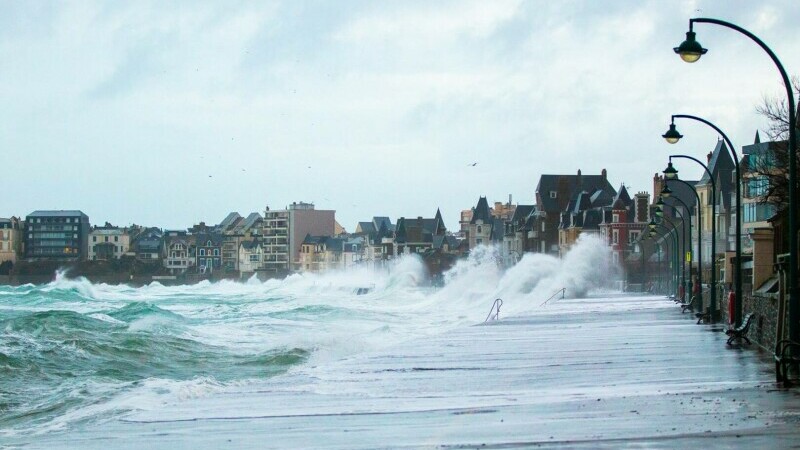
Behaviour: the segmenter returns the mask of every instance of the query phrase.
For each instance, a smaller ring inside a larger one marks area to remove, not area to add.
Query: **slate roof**
[[[485,223],[492,223],[492,218],[486,197],[479,197],[479,201],[473,211],[473,215],[470,224],[475,224],[478,220],[482,220],[484,224]]]
[[[241,242],[240,244],[244,249],[251,250],[261,245],[261,240],[257,238],[254,239],[248,240],[246,240]]]
[[[226,217],[217,227],[222,230],[226,230],[234,225],[238,221],[243,217],[237,212],[230,212]]]
[[[626,209],[633,204],[632,199],[631,199],[625,186],[621,184],[621,186],[617,193],[612,202],[612,207],[615,209]]]
[[[612,199],[617,193],[603,175],[559,175],[547,174],[541,176],[536,189],[537,194],[537,209],[544,212],[557,214],[562,212],[573,197],[575,191],[584,191],[593,193],[599,190],[606,196]],[[557,199],[550,198],[550,191],[557,191]]]

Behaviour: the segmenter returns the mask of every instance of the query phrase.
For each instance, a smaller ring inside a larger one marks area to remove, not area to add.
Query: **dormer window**
[[[212,247],[212,241],[208,240],[206,246],[210,247],[211,245]]]
[[[556,199],[557,197],[557,191],[550,191],[550,198],[552,199]]]

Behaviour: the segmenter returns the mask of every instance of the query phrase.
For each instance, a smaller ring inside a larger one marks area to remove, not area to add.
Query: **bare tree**
[[[747,170],[766,180],[764,187],[766,193],[760,198],[760,202],[774,205],[778,211],[783,211],[789,205],[789,183],[788,179],[789,159],[788,147],[789,127],[789,110],[786,98],[776,97],[765,97],[761,105],[757,107],[756,111],[767,119],[768,125],[764,131],[769,141],[771,140],[770,149],[767,153],[748,160]],[[800,95],[800,78],[793,76],[792,85],[796,95]],[[796,126],[800,127],[800,120]]]

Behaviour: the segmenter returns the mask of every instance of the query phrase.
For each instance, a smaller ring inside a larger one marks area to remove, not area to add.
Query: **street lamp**
[[[670,155],[670,161],[667,168],[664,171],[665,178],[669,180],[678,180],[678,170],[674,168],[671,162],[672,158],[684,158],[694,161],[702,167],[708,175],[712,185],[712,203],[711,244],[712,248],[711,269],[711,297],[709,306],[711,317],[714,318],[716,314],[717,303],[716,288],[716,220],[717,215],[716,184],[714,177],[707,165],[698,159],[687,155]],[[700,247],[702,229],[698,214],[698,247]],[[698,260],[698,269],[699,271],[703,260]],[[684,205],[688,211],[688,206],[684,203]],[[678,197],[673,198],[680,200]]]
[[[691,24],[690,29],[686,34],[686,40],[682,42],[679,46],[674,48],[674,52],[678,54],[686,63],[693,63],[700,59],[701,56],[705,54],[708,50],[702,47],[700,43],[696,41],[696,33],[691,30]]]
[[[661,212],[659,216],[663,218],[664,211],[664,207],[671,207],[681,221],[681,251],[677,253],[680,267],[681,279],[681,284],[684,290],[684,293],[687,292],[686,261],[685,255],[691,251],[687,249],[686,239],[688,233],[689,239],[689,244],[691,247],[691,224],[690,220],[686,220],[686,216],[675,206],[664,202],[660,197],[656,209],[656,214],[660,210]],[[691,276],[691,260],[690,265],[689,273]],[[671,197],[674,199],[679,199],[676,197]],[[687,227],[689,231],[686,231]]]
[[[741,322],[743,300],[742,295],[742,264],[741,249],[742,243],[741,234],[742,210],[741,206],[742,202],[741,185],[742,180],[738,155],[732,143],[728,137],[719,127],[707,120],[696,116],[690,115],[679,114],[673,115],[671,119],[673,123],[676,118],[682,118],[694,120],[703,123],[707,125],[719,133],[722,137],[732,155],[735,171],[736,216],[735,231],[735,251],[736,263],[734,267],[734,290],[736,299],[734,310],[734,320],[737,325]],[[690,158],[704,166],[712,182],[712,190],[716,196],[716,187],[713,175],[704,164],[693,158]],[[716,254],[716,247],[712,245],[713,256]],[[716,215],[711,223],[715,227]],[[712,202],[716,205],[716,199]]]
[[[677,143],[683,136],[676,129],[674,122],[669,125],[668,131],[664,134],[662,136],[668,143],[673,144]]]
[[[700,291],[698,295],[699,305],[702,305],[702,245],[700,237],[702,236],[702,209],[699,207],[701,203],[699,195],[693,185],[685,181],[678,178],[674,178],[665,180],[665,188],[667,188],[666,183],[671,182],[677,182],[686,185],[691,190],[694,195],[698,206],[697,213],[698,235],[698,261],[697,282],[700,287]],[[676,196],[669,198],[678,198]]]
[[[707,51],[696,41],[693,29],[694,23],[708,23],[728,28],[738,32],[748,37],[759,45],[770,57],[778,69],[786,90],[788,103],[789,143],[789,228],[789,312],[790,338],[796,342],[800,341],[800,297],[798,297],[798,237],[797,228],[798,205],[796,200],[797,190],[797,162],[796,158],[797,142],[797,114],[791,82],[781,62],[770,48],[759,38],[745,29],[729,22],[710,18],[695,18],[690,20],[686,41],[675,49],[684,61],[694,62]],[[741,317],[737,317],[737,326],[741,321]],[[737,299],[737,305],[741,304],[742,299]]]
[[[670,198],[672,194],[672,190],[665,184],[660,193],[661,197],[665,199]]]

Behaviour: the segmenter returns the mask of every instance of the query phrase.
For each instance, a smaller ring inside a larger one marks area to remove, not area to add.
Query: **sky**
[[[460,211],[474,206],[479,198],[533,204],[536,186],[541,174],[599,174],[604,167],[614,188],[624,183],[631,193],[652,190],[653,175],[663,169],[671,152],[702,156],[714,149],[718,136],[702,123],[677,122],[684,139],[673,147],[662,140],[672,114],[695,114],[718,124],[738,147],[752,143],[756,131],[767,127],[754,108],[764,100],[785,94],[775,66],[756,44],[733,30],[706,24],[696,26],[697,40],[710,51],[697,64],[684,64],[671,50],[684,40],[690,17],[712,17],[736,23],[761,37],[779,57],[790,75],[800,75],[800,4],[797,0],[571,1],[327,1],[23,2],[0,0],[0,164],[3,188],[0,217],[23,216],[37,209],[81,209],[94,223],[185,228],[199,222],[218,223],[232,210],[241,214],[283,208],[295,201],[313,202],[318,209],[335,209],[337,220],[349,231],[374,216],[432,217],[440,207],[448,229],[457,230]],[[676,163],[683,179],[699,178],[701,168]]]

